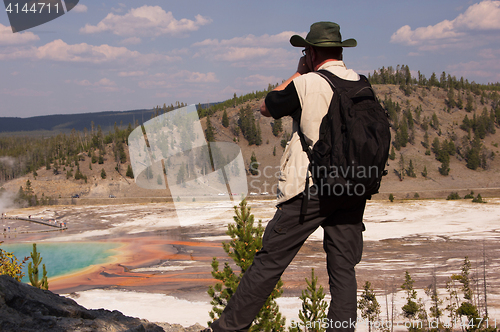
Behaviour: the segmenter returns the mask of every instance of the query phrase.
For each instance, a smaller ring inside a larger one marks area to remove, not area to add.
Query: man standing
[[[331,296],[328,318],[323,325],[329,331],[353,331],[355,326],[357,303],[356,295],[357,287],[354,267],[360,261],[362,253],[364,225],[362,221],[366,201],[366,197],[353,196],[338,196],[322,198],[312,194],[307,202],[307,211],[302,215],[301,209],[309,162],[308,156],[303,150],[298,132],[299,126],[308,145],[312,147],[319,138],[319,130],[322,119],[327,114],[333,91],[328,82],[321,76],[312,72],[322,69],[327,70],[344,80],[357,81],[361,78],[353,71],[347,69],[342,59],[343,47],[355,47],[358,43],[353,39],[341,41],[340,26],[331,22],[319,22],[311,25],[310,31],[305,39],[297,35],[292,36],[290,41],[293,46],[304,48],[296,73],[268,94],[260,109],[262,115],[278,119],[285,116],[293,117],[293,132],[281,160],[281,171],[278,187],[278,202],[276,214],[268,224],[263,237],[263,247],[255,256],[252,266],[245,272],[236,292],[230,300],[220,318],[211,324],[212,331],[247,331],[284,271],[308,237],[320,226],[324,229],[323,247],[327,255],[327,265]]]

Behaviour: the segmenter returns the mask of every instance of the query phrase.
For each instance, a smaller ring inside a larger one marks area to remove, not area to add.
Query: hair
[[[343,52],[343,48],[341,47],[314,47],[316,53],[322,60],[329,59],[342,60],[343,58],[342,54]]]

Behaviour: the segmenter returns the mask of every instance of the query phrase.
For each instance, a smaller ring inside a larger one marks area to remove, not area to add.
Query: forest
[[[449,172],[450,157],[455,156],[464,161],[469,169],[486,169],[495,156],[494,152],[486,149],[482,140],[489,135],[493,135],[500,124],[500,83],[480,84],[447,74],[443,71],[439,78],[434,72],[429,79],[419,72],[414,78],[407,64],[395,67],[384,67],[367,76],[373,85],[395,85],[408,96],[417,96],[420,101],[425,102],[427,92],[434,88],[438,88],[446,92],[445,106],[440,112],[449,113],[458,110],[465,110],[465,115],[459,125],[461,132],[445,133],[444,129],[448,124],[439,122],[439,111],[430,116],[423,115],[422,105],[414,106],[393,101],[391,96],[385,95],[381,101],[388,113],[394,133],[390,159],[396,158],[396,152],[410,144],[416,144],[415,139],[417,130],[424,132],[423,146],[427,155],[433,154],[441,164],[440,173],[446,176]],[[127,145],[127,137],[144,119],[135,118],[134,122],[114,124],[107,134],[91,120],[88,129],[79,130],[73,129],[70,133],[46,134],[6,135],[0,136],[0,184],[32,172],[36,177],[36,170],[42,167],[53,170],[57,174],[61,167],[72,165],[77,166],[82,152],[96,161],[101,161],[105,152],[104,146],[112,145],[113,159],[117,164],[128,162],[124,150]],[[234,97],[222,102],[197,106],[199,118],[207,117],[205,134],[208,141],[215,141],[215,132],[212,123],[217,112],[222,112],[222,126],[231,128],[235,143],[240,141],[240,132],[248,145],[260,146],[263,142],[259,121],[255,119],[255,111],[250,108],[247,102],[261,99],[270,91],[276,87],[277,83],[268,85],[267,89]],[[150,118],[154,117],[186,105],[177,101],[176,104],[157,106],[150,110]],[[281,120],[275,120],[272,124],[272,132],[275,137],[282,135],[282,147],[286,142],[290,134],[283,130]],[[230,125],[226,110],[231,107],[239,109],[237,124]],[[401,176],[408,174],[408,167],[402,163]],[[480,99],[480,109],[476,110],[475,98]]]

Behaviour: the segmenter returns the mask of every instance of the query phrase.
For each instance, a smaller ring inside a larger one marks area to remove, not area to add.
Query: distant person
[[[301,206],[309,162],[308,156],[303,150],[298,133],[299,126],[309,145],[313,146],[319,137],[319,130],[322,119],[327,114],[333,91],[328,82],[319,75],[313,72],[324,69],[345,80],[358,81],[361,77],[355,72],[347,68],[342,60],[343,47],[355,47],[357,43],[355,39],[341,40],[340,27],[334,22],[319,22],[311,25],[310,31],[305,39],[297,35],[291,36],[290,43],[296,47],[303,47],[303,55],[299,61],[297,71],[288,79],[268,94],[260,109],[262,115],[276,119],[291,115],[293,122],[293,131],[282,158],[281,173],[278,185],[278,201],[277,210],[272,220],[267,225],[263,238],[263,247],[255,256],[253,263],[245,273],[237,288],[219,319],[210,324],[213,331],[247,331],[284,271],[293,259],[307,238],[320,226],[324,229],[323,247],[327,255],[327,267],[329,278],[331,300],[329,309],[327,331],[353,331],[356,320],[357,298],[357,286],[354,267],[360,261],[362,254],[364,225],[362,221],[367,197],[354,196],[336,196],[321,199],[313,194],[307,202],[307,212],[301,216]]]

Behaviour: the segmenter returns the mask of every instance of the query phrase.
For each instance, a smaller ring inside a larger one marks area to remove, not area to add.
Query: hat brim
[[[308,41],[299,35],[294,35],[290,38],[290,42],[292,46],[299,47],[313,46],[314,47],[355,47],[357,46],[357,42],[356,40],[351,38],[351,39],[344,40],[343,42],[338,42],[328,41],[322,42],[312,43]]]

